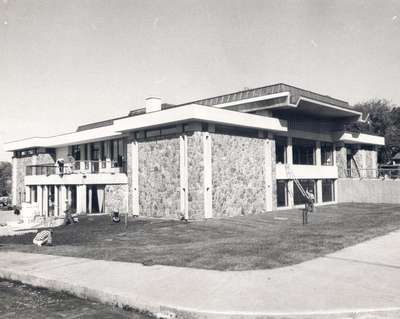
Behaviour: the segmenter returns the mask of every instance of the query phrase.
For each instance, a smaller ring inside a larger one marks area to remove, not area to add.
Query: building
[[[132,111],[127,116],[81,126],[73,133],[49,137],[37,137],[6,143],[6,149],[13,152],[13,203],[30,209],[40,216],[60,216],[65,210],[67,203],[79,214],[108,213],[116,210],[142,216],[155,217],[196,219],[261,213],[303,204],[304,199],[292,179],[297,178],[304,187],[315,193],[317,204],[335,203],[339,179],[365,172],[366,177],[377,168],[377,148],[385,143],[383,137],[345,131],[349,123],[362,120],[362,114],[350,108],[347,102],[284,84],[276,84],[178,105],[162,104],[160,98],[152,97],[146,99],[144,108]],[[64,163],[61,168],[57,161]]]

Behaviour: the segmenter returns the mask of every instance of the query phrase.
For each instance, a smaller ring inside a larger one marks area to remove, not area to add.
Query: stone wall
[[[179,216],[180,202],[180,167],[179,136],[170,136],[168,137],[158,137],[138,142],[139,154],[139,195],[140,215],[151,217],[159,217],[176,218]]]
[[[338,176],[339,178],[343,178],[346,177],[347,159],[347,151],[345,146],[337,145],[336,148],[336,157],[335,159],[338,170]]]
[[[104,213],[110,213],[114,211],[118,211],[123,214],[128,213],[128,185],[124,185],[118,184],[120,185],[106,185],[105,190]]]
[[[187,145],[188,171],[188,203],[189,219],[200,219],[204,218],[204,168],[203,147],[202,132],[195,132],[187,136]]]
[[[348,202],[371,203],[385,203],[400,204],[400,180],[366,179],[361,179],[341,178],[337,180],[337,202]]]
[[[13,203],[20,206],[24,199],[25,188],[24,179],[26,175],[26,166],[31,165],[33,165],[33,161],[32,156],[28,157],[16,158],[13,160],[13,164],[16,165],[16,178],[11,182],[16,184],[15,189],[16,187],[15,202],[13,198]]]
[[[212,143],[212,173],[213,195],[213,217],[219,217],[243,215],[265,212],[266,203],[265,170],[265,160],[264,156],[265,152],[264,144],[265,140],[256,138],[211,133]]]
[[[24,181],[26,174],[26,167],[30,165],[54,164],[55,160],[50,154],[40,154],[18,158],[13,158],[13,165],[16,165],[15,172],[15,179],[11,182],[16,184],[15,189],[15,193],[16,199],[12,202],[17,205],[21,205],[21,204],[24,199],[25,195],[25,185]]]

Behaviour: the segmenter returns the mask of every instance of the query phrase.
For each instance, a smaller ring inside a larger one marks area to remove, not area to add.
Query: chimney
[[[161,109],[161,98],[152,96],[145,99],[145,107],[146,113],[154,112],[156,111],[160,111]]]

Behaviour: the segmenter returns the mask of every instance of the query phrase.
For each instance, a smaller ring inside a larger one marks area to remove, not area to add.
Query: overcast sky
[[[400,1],[322,1],[221,1],[196,1],[110,0],[106,1],[60,0],[0,0],[0,160],[9,160],[11,156],[3,151],[2,144],[7,141],[33,136],[46,136],[74,130],[77,125],[127,114],[129,110],[142,106],[145,96],[160,95],[164,102],[180,103],[243,89],[283,82],[355,103],[376,97],[388,99],[400,105]]]

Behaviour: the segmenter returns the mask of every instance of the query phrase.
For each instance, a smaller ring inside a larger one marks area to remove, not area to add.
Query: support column
[[[139,154],[138,143],[135,139],[131,144],[131,179],[132,199],[131,197],[132,203],[131,201],[132,209],[132,214],[135,216],[139,216],[139,161]]]
[[[322,199],[322,181],[323,180],[319,179],[318,178],[316,186],[317,190],[316,202],[318,203],[322,203],[323,202]]]
[[[93,189],[92,191],[92,186],[88,185],[87,187],[88,193],[88,212],[89,214],[92,213],[92,195]]]
[[[288,136],[287,141],[287,164],[292,165],[293,163],[293,152],[292,141],[292,137],[290,136]]]
[[[106,164],[106,168],[107,170],[111,169],[111,140],[107,140],[106,142],[105,140],[105,150]]]
[[[47,217],[48,215],[48,187],[49,186],[45,185],[43,187],[43,216]]]
[[[25,186],[25,202],[26,202],[30,203],[31,201],[31,190],[30,186]]]
[[[18,161],[16,157],[13,157],[12,160],[12,204],[13,206],[17,205],[17,171]]]
[[[180,208],[181,214],[185,219],[189,219],[188,208],[188,170],[187,147],[187,136],[183,134],[180,137],[180,190],[181,188],[180,195]]]
[[[85,165],[84,161],[86,160],[85,155],[86,157],[85,152],[85,146],[86,145],[83,144],[79,145],[80,149],[80,171],[84,171],[85,169]]]
[[[55,185],[54,188],[54,216],[59,216],[59,205],[60,207],[59,200],[59,186]]]
[[[60,202],[60,215],[64,215],[66,210],[67,191],[67,190],[65,185],[61,185],[60,188],[60,194],[59,198]]]
[[[288,180],[288,204],[289,208],[295,207],[294,206],[294,184],[293,180]]]
[[[77,208],[77,214],[85,214],[87,205],[86,202],[86,193],[87,189],[86,185],[77,185],[77,204],[76,202]]]
[[[316,143],[315,158],[316,164],[317,166],[321,166],[321,143],[320,141],[316,141]]]
[[[212,218],[212,146],[211,135],[207,132],[203,132],[203,145],[204,153],[203,151],[204,171],[204,206],[205,218]]]
[[[39,185],[37,187],[37,197],[38,203],[39,215],[42,216],[43,214],[43,186]]]
[[[264,146],[264,161],[265,177],[266,195],[265,193],[266,204],[265,208],[267,212],[271,211],[275,208],[276,204],[274,200],[274,189],[276,197],[276,191],[275,187],[276,183],[275,160],[275,144],[274,138],[272,133],[268,133],[268,135],[265,139]]]

